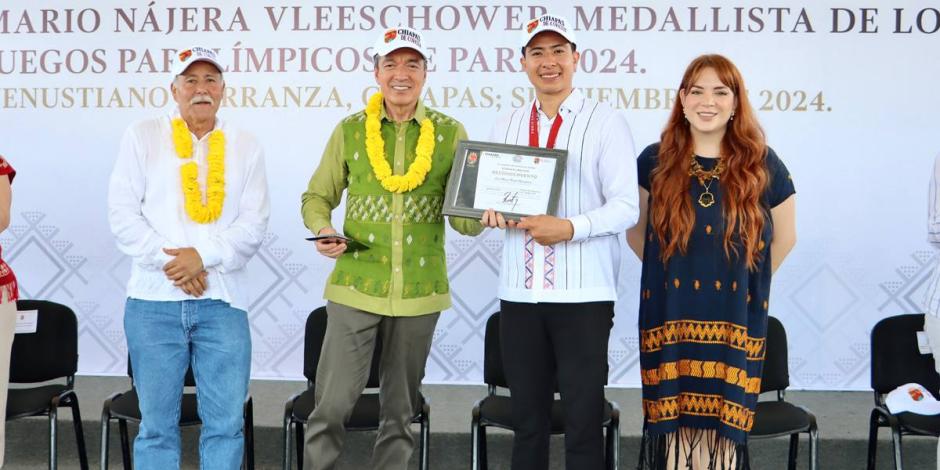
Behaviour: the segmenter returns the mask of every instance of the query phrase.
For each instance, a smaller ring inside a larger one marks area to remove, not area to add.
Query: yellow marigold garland
[[[203,198],[198,182],[198,165],[194,162],[189,162],[181,165],[180,170],[185,209],[188,216],[195,222],[205,224],[213,222],[221,216],[225,194],[224,160],[225,148],[225,137],[221,130],[216,129],[209,134],[207,161],[208,165],[206,185],[206,204],[202,204]],[[193,153],[193,144],[191,135],[184,120],[180,118],[172,119],[172,134],[176,153],[182,159],[192,158]]]
[[[432,165],[432,157],[435,145],[434,136],[435,128],[430,119],[424,118],[420,124],[420,131],[415,151],[415,158],[404,175],[393,175],[385,153],[385,142],[381,135],[380,111],[383,104],[383,94],[376,93],[371,96],[366,109],[365,129],[366,133],[366,150],[370,164],[377,179],[386,190],[396,193],[403,193],[411,191],[423,183]]]

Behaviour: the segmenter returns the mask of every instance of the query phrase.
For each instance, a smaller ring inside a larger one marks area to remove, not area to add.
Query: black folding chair
[[[8,390],[6,421],[33,416],[49,416],[49,469],[57,469],[57,424],[58,408],[65,405],[71,408],[81,470],[88,470],[88,463],[78,399],[74,389],[74,376],[77,370],[78,357],[77,340],[77,320],[73,311],[67,306],[45,300],[19,300],[16,305],[19,311],[33,310],[38,312],[36,333],[16,334],[12,346],[10,369],[10,383],[23,383],[34,384],[64,378],[65,384],[58,383],[26,388],[12,388]]]
[[[924,355],[919,352],[916,336],[917,332],[924,330],[924,314],[907,314],[882,319],[873,328],[871,334],[871,386],[874,392],[875,405],[871,413],[868,449],[868,469],[873,470],[876,465],[876,454],[879,428],[888,426],[891,430],[896,470],[902,470],[902,435],[940,436],[940,415],[926,416],[906,412],[895,414],[890,412],[885,404],[885,395],[898,387],[908,383],[919,383],[936,396],[940,387],[940,378],[935,369],[935,355]]]
[[[133,381],[133,372],[130,360],[128,360],[128,375],[131,380],[131,388],[127,391],[114,393],[105,400],[103,407],[101,419],[101,439],[100,446],[101,470],[108,470],[110,430],[111,420],[117,420],[119,425],[122,453],[123,469],[128,470],[132,468],[131,448],[127,423],[132,422],[139,423],[141,419],[138,394]],[[243,435],[245,443],[244,447],[243,468],[250,470],[254,469],[253,405],[252,397],[247,395],[244,405],[244,422]],[[184,392],[181,401],[180,427],[193,426],[202,424],[198,414],[196,394],[194,390],[190,392]],[[184,387],[195,387],[196,383],[191,367],[187,370],[184,380]]]
[[[486,428],[491,426],[514,431],[512,416],[512,401],[510,396],[497,394],[500,388],[508,391],[508,383],[505,377],[500,349],[499,326],[500,311],[490,315],[486,325],[484,352],[484,380],[488,388],[488,395],[476,403],[472,410],[471,434],[472,443],[471,470],[487,470],[488,464],[486,437]],[[607,470],[615,470],[619,468],[619,443],[620,439],[619,420],[619,408],[615,402],[605,400],[603,427],[605,431],[605,462]],[[555,399],[551,407],[551,434],[564,434],[565,430],[563,410],[561,400]]]
[[[328,318],[325,307],[318,307],[307,317],[304,341],[304,375],[307,379],[307,389],[289,398],[285,405],[283,420],[283,470],[291,469],[291,431],[293,427],[298,465],[298,469],[303,469],[304,427],[315,404],[315,387],[317,371]],[[345,426],[347,431],[359,431],[376,430],[379,426],[380,408],[378,388],[379,384],[379,366],[381,358],[381,337],[377,335],[366,389],[356,403],[351,416]],[[411,423],[420,424],[419,455],[419,469],[428,470],[429,461],[430,419],[430,406],[424,395],[419,392],[419,406]]]
[[[815,415],[807,409],[785,401],[785,390],[789,385],[788,362],[788,346],[786,332],[781,322],[776,318],[771,316],[768,320],[766,343],[766,352],[761,383],[761,393],[776,392],[777,400],[758,402],[755,411],[754,424],[748,439],[757,439],[790,436],[789,447],[788,470],[796,470],[800,433],[807,433],[809,438],[809,469],[814,470],[818,469],[818,432]]]

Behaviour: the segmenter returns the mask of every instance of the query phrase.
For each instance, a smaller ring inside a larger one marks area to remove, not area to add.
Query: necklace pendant
[[[711,206],[715,203],[715,199],[714,195],[710,192],[706,190],[699,196],[698,201],[699,205],[703,207],[703,208],[707,208]]]

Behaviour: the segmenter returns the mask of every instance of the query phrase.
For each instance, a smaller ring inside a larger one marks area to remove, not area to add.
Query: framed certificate
[[[464,140],[458,144],[448,184],[442,212],[447,215],[475,218],[479,219],[485,210],[491,208],[500,213],[509,220],[517,220],[521,217],[544,214],[556,215],[566,164],[567,151],[563,150]]]

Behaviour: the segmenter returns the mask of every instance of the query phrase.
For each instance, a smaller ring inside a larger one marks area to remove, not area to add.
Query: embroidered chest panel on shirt
[[[367,195],[349,195],[347,199],[346,219],[358,222],[369,223],[391,223],[393,219],[391,196]],[[443,221],[442,209],[444,196],[428,195],[404,196],[404,207],[402,215],[403,223],[412,224],[439,223]]]

